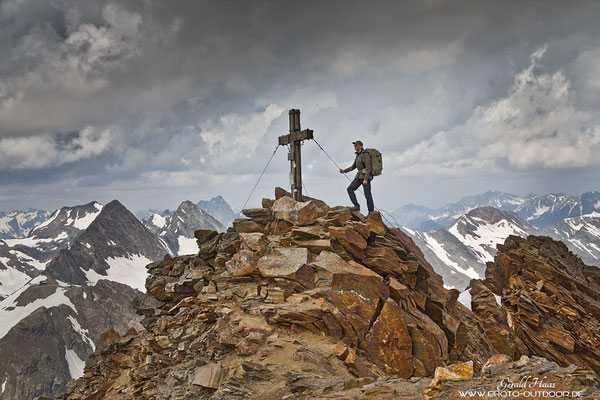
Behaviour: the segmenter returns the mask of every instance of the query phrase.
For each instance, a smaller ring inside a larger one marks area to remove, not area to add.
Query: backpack
[[[373,148],[369,148],[364,150],[370,155],[371,159],[371,168],[372,176],[376,176],[381,175],[383,167],[382,164],[382,154],[377,150]],[[363,161],[364,164],[364,158],[362,161]]]

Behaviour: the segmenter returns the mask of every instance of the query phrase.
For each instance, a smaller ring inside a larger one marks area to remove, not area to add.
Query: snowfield
[[[145,293],[145,283],[147,275],[146,265],[153,262],[144,256],[139,254],[135,254],[124,257],[109,257],[104,261],[110,266],[105,275],[100,274],[93,270],[84,271],[90,285],[95,285],[99,279],[106,279],[124,284],[141,291]]]

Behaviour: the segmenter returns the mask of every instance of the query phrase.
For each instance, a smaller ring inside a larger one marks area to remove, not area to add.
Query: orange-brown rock
[[[451,365],[447,367],[437,367],[435,371],[434,378],[430,384],[430,388],[435,388],[441,386],[442,382],[450,380],[454,381],[457,380],[464,380],[472,377],[474,372],[473,368],[473,364],[472,360],[467,362],[457,363]]]
[[[285,196],[276,200],[273,204],[271,208],[273,215],[276,219],[281,219],[295,225],[301,226],[310,225],[316,221],[319,217],[323,216],[325,211],[321,208],[318,205],[315,201],[311,200],[304,202],[298,202],[290,197]]]
[[[368,248],[366,252],[365,263],[368,267],[375,271],[379,274],[383,276],[391,275],[400,278],[404,272],[408,271],[408,267],[402,263],[400,259],[394,250],[389,248],[381,247],[379,248]]]
[[[359,234],[355,231],[350,228],[346,227],[329,227],[329,233],[331,238],[337,241],[351,254],[357,259],[363,259],[365,254],[364,251],[367,247],[367,243],[365,239]]]
[[[385,236],[387,230],[385,225],[382,220],[380,213],[377,211],[375,211],[370,213],[366,220],[366,224],[371,232],[381,236]]]
[[[411,377],[413,372],[412,357],[412,340],[407,327],[403,319],[400,308],[396,302],[389,298],[384,304],[380,312],[371,328],[364,342],[360,345],[370,357],[385,371],[390,374],[397,375],[404,378]]]

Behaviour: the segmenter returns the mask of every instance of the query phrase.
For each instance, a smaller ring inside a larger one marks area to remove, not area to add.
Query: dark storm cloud
[[[350,163],[352,147],[339,145],[357,137],[385,152],[386,175],[378,179],[379,201],[393,208],[409,200],[430,205],[484,189],[522,190],[554,175],[555,191],[598,189],[572,185],[573,181],[551,171],[597,167],[600,139],[596,114],[600,87],[600,34],[596,19],[600,6],[597,2],[427,2],[183,1],[63,1],[43,2],[7,0],[0,4],[0,172],[11,175],[0,196],[4,209],[32,205],[49,208],[116,195],[132,208],[175,206],[180,200],[222,194],[232,203],[240,205],[275,147],[276,137],[287,130],[287,109],[301,108],[303,126],[314,128],[320,143],[342,164]],[[304,160],[307,189],[332,202],[345,202],[344,180],[314,144],[307,142]],[[286,156],[279,153],[260,188],[269,196],[274,185],[287,185]]]

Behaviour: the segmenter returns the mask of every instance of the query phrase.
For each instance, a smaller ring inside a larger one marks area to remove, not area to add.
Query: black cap
[[[354,145],[355,144],[361,145],[361,146],[363,145],[362,141],[358,140],[351,143]]]

